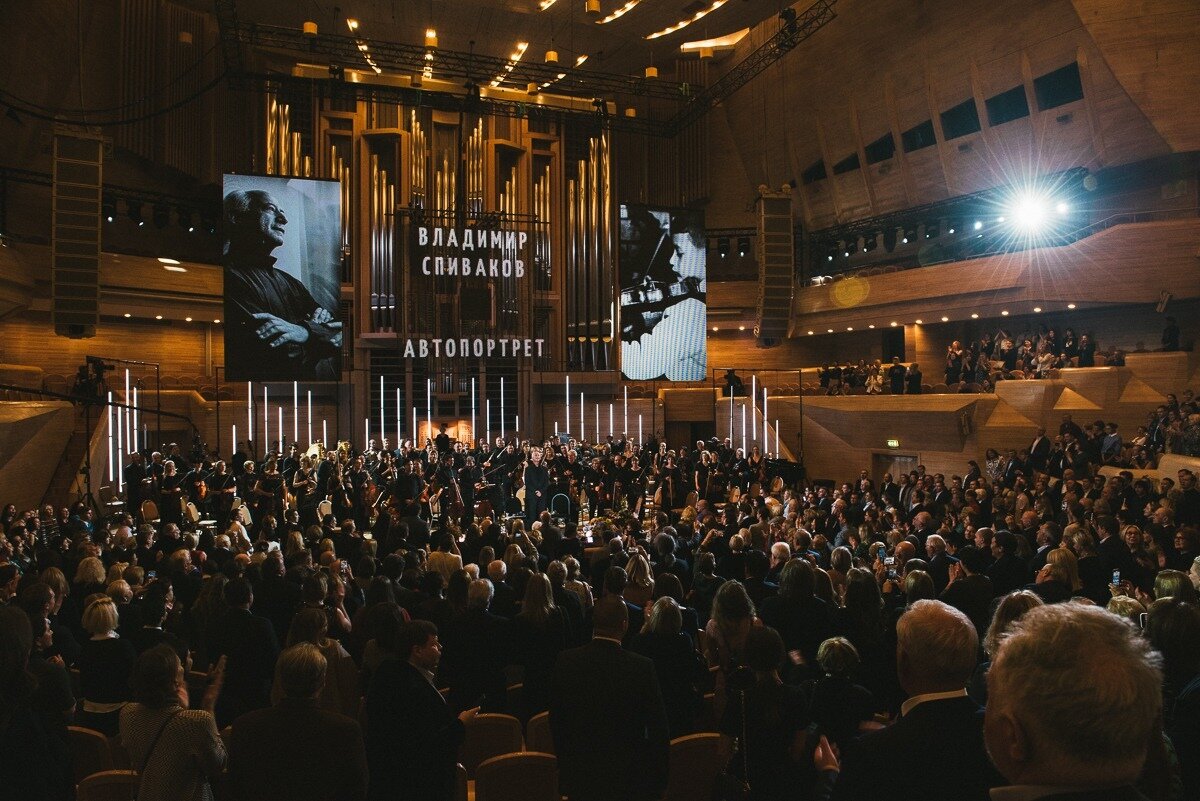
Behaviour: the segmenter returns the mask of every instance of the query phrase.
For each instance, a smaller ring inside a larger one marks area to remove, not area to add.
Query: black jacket
[[[233,798],[248,801],[356,801],[365,797],[367,790],[367,763],[362,732],[356,720],[320,708],[315,700],[284,698],[274,707],[247,713],[235,721],[229,744],[229,769]],[[283,742],[289,743],[285,750],[278,747]]]
[[[921,799],[925,801],[989,801],[989,788],[1005,783],[990,763],[983,742],[983,710],[968,697],[923,702],[889,727],[866,735],[846,751],[834,792],[834,801],[870,801],[883,798]]]
[[[449,622],[442,634],[443,652],[440,675],[450,688],[450,704],[456,711],[480,705],[483,712],[502,712],[506,710],[507,686],[504,670],[509,661],[511,641],[511,621],[484,610],[469,609]]]
[[[560,653],[553,675],[549,710],[551,730],[558,760],[560,791],[572,801],[644,801],[662,796],[667,784],[669,736],[665,709],[653,661],[627,651],[611,640],[595,639],[583,646]]]
[[[365,702],[367,756],[370,775],[369,798],[390,801],[399,797],[432,801],[449,801],[455,796],[455,771],[459,746],[464,738],[463,724],[441,695],[417,668],[399,659],[387,659],[379,667],[373,677]]]
[[[272,625],[266,618],[254,615],[248,610],[235,608],[228,610],[212,630],[211,655],[214,660],[223,655],[227,657],[224,686],[217,705],[218,724],[224,726],[243,713],[270,706],[270,693],[273,682],[275,663],[280,649]]]

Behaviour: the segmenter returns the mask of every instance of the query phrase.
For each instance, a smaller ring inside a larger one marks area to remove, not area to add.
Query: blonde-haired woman
[[[623,592],[623,596],[626,601],[640,607],[647,607],[653,598],[654,588],[654,577],[648,560],[642,553],[635,553],[628,561],[626,567],[628,582]]]
[[[1045,604],[1036,593],[1029,590],[1018,590],[1003,597],[994,611],[991,622],[982,643],[988,660],[979,664],[967,688],[969,696],[982,706],[986,705],[987,697],[987,685],[986,678],[990,665],[990,659],[995,656],[1004,637],[1010,628],[1030,610]]]
[[[552,587],[547,576],[541,573],[533,573],[527,578],[521,611],[513,619],[514,638],[524,668],[523,711],[528,715],[538,714],[547,708],[552,671],[558,655],[566,646],[567,621],[563,612],[554,602]]]
[[[327,663],[324,686],[317,702],[321,708],[354,718],[358,718],[360,701],[358,670],[351,656],[337,641],[328,637],[328,617],[324,610],[316,608],[303,608],[293,617],[286,643],[288,648],[305,642],[316,647],[325,658]],[[275,677],[271,695],[272,703],[278,703],[285,695],[277,672]]]
[[[119,624],[118,609],[112,598],[106,595],[92,595],[86,599],[81,623],[90,638],[83,643],[78,663],[82,696],[82,712],[78,717],[80,725],[99,731],[109,737],[117,735],[120,710],[130,698],[128,682],[137,654],[130,642],[119,637],[116,630]]]

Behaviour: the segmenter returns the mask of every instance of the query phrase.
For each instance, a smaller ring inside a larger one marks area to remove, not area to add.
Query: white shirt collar
[[[616,638],[603,636],[601,635],[594,635],[592,640],[604,640],[615,643],[619,645],[623,645],[622,640]]]
[[[967,690],[965,688],[957,690],[922,694],[911,697],[902,704],[901,709],[901,716],[905,716],[918,706],[926,702],[958,698],[967,696]]]

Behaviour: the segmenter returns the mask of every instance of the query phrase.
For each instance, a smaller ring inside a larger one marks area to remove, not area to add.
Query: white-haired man
[[[1146,801],[1134,785],[1144,767],[1149,743],[1159,737],[1162,683],[1159,657],[1129,623],[1097,607],[1074,604],[1054,604],[1036,608],[1023,615],[1002,641],[988,673],[989,696],[985,727],[986,746],[994,763],[1013,786],[992,790],[993,801]]]
[[[847,750],[834,791],[834,801],[853,801],[884,798],[922,799],[926,801],[987,801],[989,789],[1002,782],[989,761],[984,748],[982,710],[966,694],[965,686],[977,667],[978,637],[974,626],[965,614],[939,601],[923,600],[915,602],[897,623],[897,668],[900,684],[910,697],[902,704],[900,720],[888,727],[865,736]]]

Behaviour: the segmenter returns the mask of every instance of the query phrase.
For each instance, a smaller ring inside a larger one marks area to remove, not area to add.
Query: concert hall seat
[[[944,383],[939,383],[932,385],[932,394],[946,394],[948,391],[948,385]]]
[[[59,374],[47,374],[43,376],[42,387],[45,391],[63,394],[70,394],[71,385],[65,377]]]
[[[670,742],[668,784],[664,801],[687,801],[709,797],[718,771],[721,767],[718,757],[719,734],[710,732],[687,735],[675,739]]]
[[[114,769],[107,737],[101,733],[84,727],[68,726],[67,731],[69,740],[76,783],[82,782],[85,778],[93,774]]]
[[[524,752],[501,755],[487,759],[477,767],[475,782],[475,801],[559,801],[557,761],[555,755],[539,752]]]
[[[477,768],[485,761],[492,757],[519,752],[524,748],[523,736],[520,721],[514,716],[504,714],[484,713],[476,715],[465,722],[465,737],[459,751],[460,761],[466,769],[469,777],[475,778]]]
[[[91,775],[79,783],[76,792],[76,801],[127,801],[136,797],[140,779],[137,771],[127,770],[106,770]]]
[[[526,744],[530,751],[555,754],[553,739],[550,728],[549,712],[543,712],[530,718],[526,727]]]

